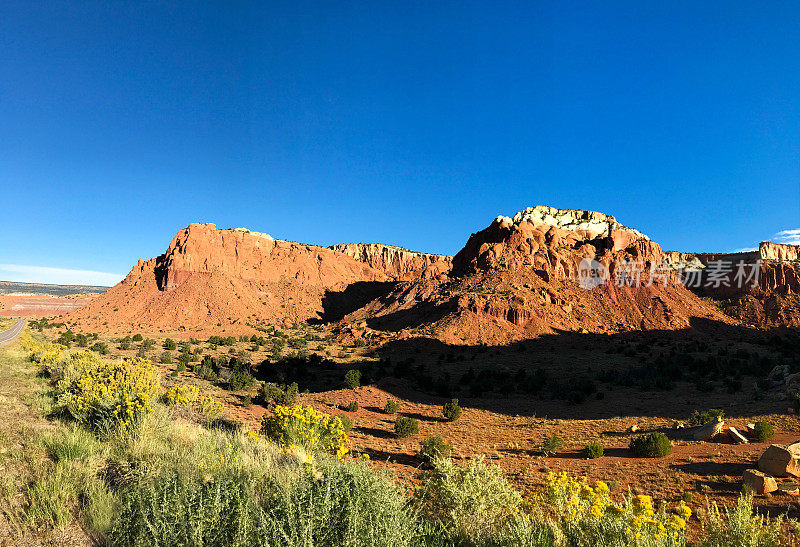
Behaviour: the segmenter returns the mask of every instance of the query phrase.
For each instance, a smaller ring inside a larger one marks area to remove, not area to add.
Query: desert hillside
[[[796,325],[800,314],[796,293],[800,286],[796,247],[763,242],[759,251],[734,255],[667,252],[640,231],[623,225],[615,217],[597,212],[537,206],[524,209],[512,217],[498,216],[489,226],[471,235],[455,257],[416,252],[384,244],[344,244],[327,247],[284,241],[244,229],[217,229],[213,224],[193,224],[176,234],[163,255],[139,262],[121,283],[68,316],[83,329],[114,331],[136,330],[193,333],[224,331],[249,335],[266,325],[306,322],[357,326],[346,330],[362,337],[375,330],[402,337],[412,330],[455,344],[504,343],[559,331],[608,333],[654,329],[683,329],[697,318],[759,326]],[[736,288],[733,269],[725,283],[714,287],[706,286],[714,261],[738,262],[761,265],[760,275],[745,288]],[[581,285],[581,264],[597,264],[606,274],[604,282],[588,288]],[[697,274],[698,287],[683,286],[690,273]]]

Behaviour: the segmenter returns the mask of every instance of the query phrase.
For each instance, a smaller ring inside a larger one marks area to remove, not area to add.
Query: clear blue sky
[[[0,2],[0,277],[60,281],[59,273],[17,268],[35,266],[126,274],[135,260],[161,254],[177,230],[195,221],[268,232],[275,237],[318,244],[358,241],[383,242],[426,251],[453,253],[495,217],[538,204],[603,211],[644,232],[668,249],[707,251],[749,247],[782,231],[800,229],[800,2],[328,2]]]

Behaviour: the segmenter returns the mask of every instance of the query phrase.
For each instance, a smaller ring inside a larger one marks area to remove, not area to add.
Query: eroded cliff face
[[[400,284],[389,294],[352,313],[347,320],[364,320],[378,328],[393,330],[426,326],[447,343],[502,343],[561,330],[611,333],[639,329],[668,329],[689,327],[694,317],[724,322],[729,320],[711,305],[675,282],[679,272],[677,268],[667,271],[667,279],[650,284],[648,274],[643,274],[637,286],[616,286],[616,270],[625,263],[639,263],[645,272],[653,265],[662,265],[666,259],[660,247],[640,232],[622,225],[611,216],[589,211],[568,211],[545,207],[531,207],[511,217],[499,216],[485,229],[471,235],[465,246],[454,258],[450,280],[433,286],[416,283]],[[583,258],[593,259],[604,265],[609,273],[609,281],[592,289],[580,287],[580,263]],[[672,257],[686,261],[690,257]]]
[[[785,261],[800,261],[800,246],[770,242],[762,242],[759,246],[759,250],[760,258],[764,260]]]
[[[518,213],[512,218],[499,216],[486,229],[471,235],[465,246],[453,259],[453,274],[462,276],[499,269],[508,270],[531,269],[546,279],[578,279],[581,259],[593,259],[605,265],[613,275],[618,262],[641,262],[646,269],[663,262],[664,256],[660,246],[636,230],[623,226],[612,216],[592,211],[564,210],[537,205]]]
[[[295,322],[318,318],[324,311],[323,300],[329,291],[340,291],[357,282],[382,282],[390,279],[385,273],[351,257],[324,247],[277,240],[267,235],[242,229],[219,230],[212,224],[193,224],[177,233],[163,255],[146,261],[140,260],[124,280],[87,306],[71,314],[71,318],[79,321],[88,328],[104,330],[162,330],[172,332],[219,332],[222,328],[235,332],[248,332],[258,323]]]
[[[339,244],[331,246],[329,248],[366,264],[376,270],[384,272],[390,279],[410,281],[417,279],[425,279],[440,278],[448,274],[452,266],[452,257],[445,255],[439,255],[412,251],[400,247],[378,244],[352,243],[354,244]]]
[[[203,275],[216,274],[227,275],[243,281],[259,283],[275,283],[285,280],[293,280],[301,285],[328,288],[336,288],[357,281],[385,281],[388,277],[378,270],[373,269],[366,263],[342,256],[327,248],[279,240],[265,234],[242,229],[217,230],[214,224],[191,224],[175,236],[164,255],[158,257],[156,268],[160,289],[169,290],[178,286],[191,275],[198,274]]]

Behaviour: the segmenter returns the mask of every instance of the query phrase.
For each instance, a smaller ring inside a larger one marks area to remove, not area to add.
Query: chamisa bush
[[[109,431],[120,427],[125,428],[136,426],[145,414],[152,411],[151,401],[157,397],[160,389],[159,374],[157,368],[149,361],[139,358],[119,362],[101,361],[87,362],[87,367],[80,371],[75,371],[64,379],[58,382],[55,389],[58,405],[67,411],[77,421],[99,431]]]
[[[427,474],[425,484],[415,495],[415,506],[427,519],[439,525],[453,538],[486,538],[508,524],[519,511],[523,501],[521,496],[504,477],[502,471],[497,465],[485,465],[482,457],[474,457],[465,465],[459,465],[448,459],[437,459],[433,461],[433,469]]]
[[[456,421],[460,417],[462,410],[459,404],[458,399],[454,398],[447,402],[443,406],[443,414],[446,419],[451,422]]]
[[[273,411],[272,415],[265,415],[262,422],[262,432],[269,438],[286,450],[291,450],[297,447],[304,449],[307,453],[326,452],[332,454],[337,458],[343,457],[348,451],[347,445],[349,441],[340,418],[320,412],[309,406],[298,405],[293,407],[277,406]]]
[[[598,442],[594,441],[587,444],[583,449],[582,454],[584,458],[593,459],[603,456],[604,452],[604,447]]]
[[[184,384],[182,385],[178,385],[168,388],[164,397],[168,406],[190,406],[197,401],[199,394],[199,389],[195,386]]]
[[[640,495],[623,498],[623,503],[616,503],[611,499],[609,486],[604,481],[597,481],[590,485],[585,478],[577,480],[563,472],[559,474],[549,473],[546,478],[546,498],[550,510],[554,512],[561,533],[565,539],[564,544],[574,546],[587,546],[604,545],[668,547],[685,545],[686,520],[691,516],[691,509],[681,502],[668,514],[666,506],[662,506],[658,512],[654,510],[650,496]]]
[[[222,402],[217,400],[210,396],[206,395],[200,395],[196,402],[197,409],[202,415],[211,420],[215,419],[221,416],[224,410],[224,406]]]
[[[418,421],[414,418],[399,416],[396,419],[394,429],[397,436],[403,438],[412,436],[417,434],[419,430]]]
[[[663,457],[671,453],[672,445],[666,435],[660,432],[654,432],[647,435],[640,435],[631,439],[629,447],[632,452],[638,457]]]

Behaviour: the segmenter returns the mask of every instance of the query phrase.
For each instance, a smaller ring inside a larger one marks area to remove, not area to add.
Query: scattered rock
[[[707,441],[711,439],[715,436],[720,433],[724,425],[724,422],[721,417],[716,417],[694,431],[693,436],[695,440]]]
[[[626,433],[634,433],[638,431],[639,430],[639,426],[637,424],[633,424],[626,429]]]
[[[791,482],[784,482],[780,484],[778,489],[780,493],[790,495],[800,495],[800,488],[797,483]]]
[[[729,437],[737,444],[747,444],[749,441],[734,427],[728,427],[728,433]]]
[[[755,469],[747,469],[743,475],[743,485],[756,494],[763,494],[776,491],[778,487],[774,477]]]
[[[785,446],[774,444],[768,447],[758,461],[758,469],[777,477],[796,476],[800,476],[800,443],[794,443],[793,445]]]
[[[673,430],[680,430],[685,428],[685,426],[684,422],[680,421],[674,421],[672,427]]]

